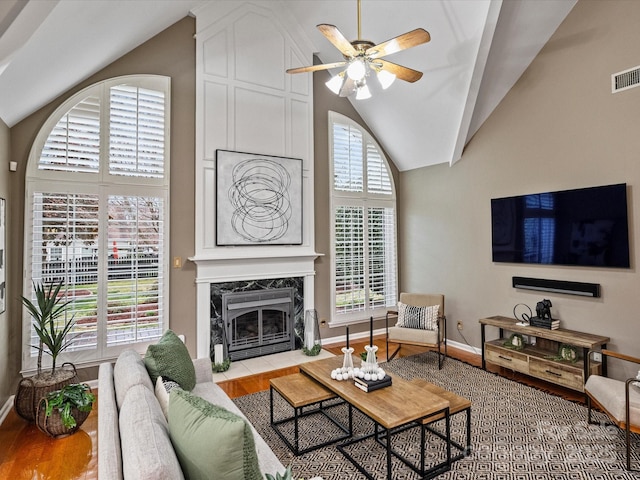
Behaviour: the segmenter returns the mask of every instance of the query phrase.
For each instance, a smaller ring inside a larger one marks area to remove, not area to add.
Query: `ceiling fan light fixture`
[[[344,74],[342,71],[341,73],[337,74],[334,76],[328,81],[325,84],[333,93],[337,95],[339,94],[343,84]]]
[[[386,70],[379,70],[377,73],[377,78],[381,85],[383,89],[386,89],[392,85],[396,79],[396,75]]]
[[[364,62],[361,58],[357,58],[352,60],[346,70],[347,76],[351,79],[357,82],[362,80],[366,75],[366,67]]]
[[[364,100],[370,98],[372,96],[368,87],[365,83],[357,89],[356,97],[356,100]]]

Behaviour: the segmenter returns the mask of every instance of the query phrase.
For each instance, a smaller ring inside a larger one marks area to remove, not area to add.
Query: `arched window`
[[[64,102],[45,123],[32,146],[26,176],[25,240],[24,259],[27,272],[23,296],[34,299],[33,282],[47,284],[63,281],[65,301],[70,301],[67,315],[75,317],[76,325],[68,338],[71,342],[63,359],[79,364],[114,358],[125,348],[136,345],[140,351],[161,336],[167,325],[168,300],[169,160],[170,78],[147,75],[114,78],[88,87]],[[31,370],[35,367],[38,341],[29,315],[24,312],[23,370]]]
[[[331,187],[332,237],[332,281],[334,289],[332,323],[347,323],[362,320],[397,303],[396,204],[395,187],[384,154],[373,138],[359,125],[348,118],[334,112],[329,112],[330,147],[332,183]]]

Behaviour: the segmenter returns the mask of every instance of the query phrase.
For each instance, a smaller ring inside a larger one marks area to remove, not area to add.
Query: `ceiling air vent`
[[[612,83],[612,93],[616,93],[621,91],[640,86],[640,66],[639,66],[611,75]]]

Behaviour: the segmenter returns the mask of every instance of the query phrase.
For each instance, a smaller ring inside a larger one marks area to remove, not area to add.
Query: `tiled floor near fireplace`
[[[334,354],[322,349],[319,355],[311,357],[306,355],[300,350],[296,350],[242,360],[232,362],[230,369],[226,372],[213,374],[213,381],[217,383],[227,380],[235,379],[247,376],[266,372],[298,365],[305,362],[324,358],[334,356]]]

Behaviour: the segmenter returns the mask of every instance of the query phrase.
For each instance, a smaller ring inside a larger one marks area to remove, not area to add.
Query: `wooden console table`
[[[515,319],[502,316],[494,316],[480,319],[481,329],[482,355],[482,368],[486,370],[486,362],[494,364],[579,391],[584,391],[584,384],[590,373],[600,373],[606,377],[607,372],[606,357],[602,357],[602,362],[591,362],[591,372],[588,355],[590,350],[599,349],[605,349],[610,338],[561,328],[554,330],[522,325],[518,325]],[[504,346],[506,340],[505,331],[516,333],[530,337],[535,337],[536,341],[535,345],[528,344],[521,350],[515,350]],[[575,346],[579,356],[576,362],[571,362],[555,359],[561,344]],[[491,341],[486,341],[485,326],[497,327],[499,331],[499,338]]]

